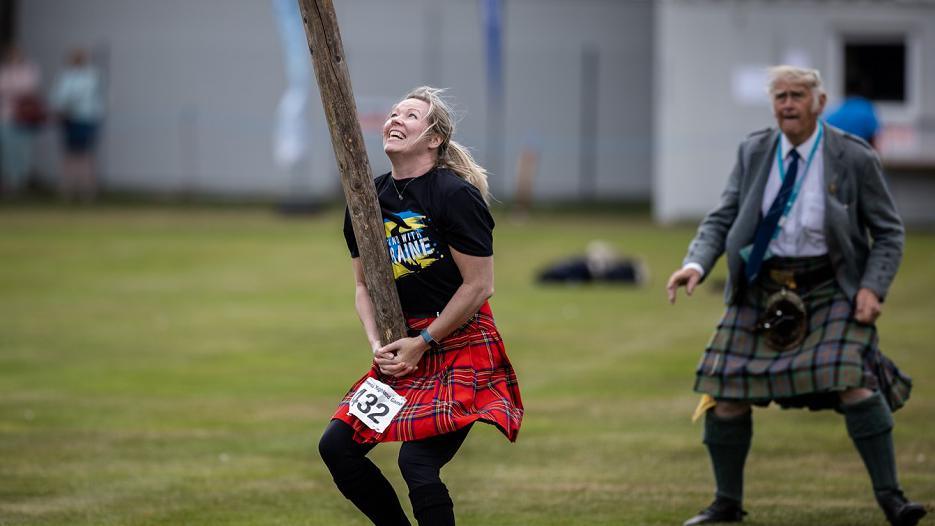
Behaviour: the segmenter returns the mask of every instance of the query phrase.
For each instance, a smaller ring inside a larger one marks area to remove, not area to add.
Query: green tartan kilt
[[[708,394],[717,399],[740,400],[762,405],[775,402],[784,407],[807,407],[813,410],[838,407],[838,391],[862,387],[881,392],[893,410],[902,407],[910,394],[911,378],[902,373],[879,349],[876,326],[859,323],[853,319],[851,303],[835,281],[831,280],[810,290],[796,290],[803,298],[808,313],[807,334],[799,346],[780,352],[767,345],[766,339],[755,327],[766,305],[767,296],[779,287],[767,279],[761,279],[742,295],[745,299],[728,307],[706,349],[697,369],[695,391]]]

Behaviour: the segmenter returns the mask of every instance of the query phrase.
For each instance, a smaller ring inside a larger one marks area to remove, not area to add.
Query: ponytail
[[[414,89],[405,96],[406,99],[412,98],[424,101],[429,104],[429,125],[424,133],[436,133],[442,140],[438,152],[437,166],[450,169],[460,177],[477,188],[485,202],[489,203],[490,195],[487,177],[487,172],[473,157],[467,148],[451,139],[454,133],[455,124],[451,109],[442,96],[444,90],[427,86],[423,86]]]
[[[477,163],[467,148],[460,144],[454,141],[449,141],[444,151],[439,151],[439,165],[450,169],[457,175],[477,188],[485,202],[489,204],[490,196],[488,182],[487,170]]]

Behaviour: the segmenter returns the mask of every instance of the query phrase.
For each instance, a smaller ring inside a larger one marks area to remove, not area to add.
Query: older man
[[[818,70],[780,66],[770,69],[769,91],[778,128],[752,133],[739,147],[736,163],[717,207],[704,217],[681,268],[671,275],[666,288],[671,303],[683,285],[689,295],[704,278],[723,252],[727,254],[730,277],[724,294],[728,307],[698,366],[695,390],[706,395],[704,440],[712,462],[717,488],[715,502],[684,525],[742,521],[743,471],[752,436],[751,406],[775,402],[784,407],[830,408],[844,414],[846,428],[869,472],[876,499],[892,525],[915,525],[926,513],[924,506],[906,500],[898,483],[891,432],[893,425],[892,411],[902,406],[909,394],[912,381],[879,351],[875,322],[901,259],[904,231],[883,178],[878,158],[865,141],[818,122],[826,100]]]

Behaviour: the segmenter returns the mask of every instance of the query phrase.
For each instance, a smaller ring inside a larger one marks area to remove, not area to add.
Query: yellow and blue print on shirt
[[[409,210],[403,211],[397,214],[387,214],[384,209],[384,224],[388,247],[393,266],[394,275],[396,279],[428,267],[440,259],[436,246],[436,242],[431,238],[429,229],[426,223],[426,217]]]

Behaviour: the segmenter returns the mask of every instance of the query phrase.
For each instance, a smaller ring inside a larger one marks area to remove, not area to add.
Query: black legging
[[[391,485],[376,466],[366,456],[377,444],[360,444],[353,440],[354,430],[341,420],[332,420],[319,442],[319,451],[341,493],[353,503],[377,526],[410,526],[409,522]],[[404,442],[400,450],[398,462],[403,477],[407,484],[414,513],[420,526],[443,526],[454,525],[453,505],[446,487],[440,478],[440,469],[451,460],[462,444],[470,430],[470,425],[454,432],[421,440]]]

